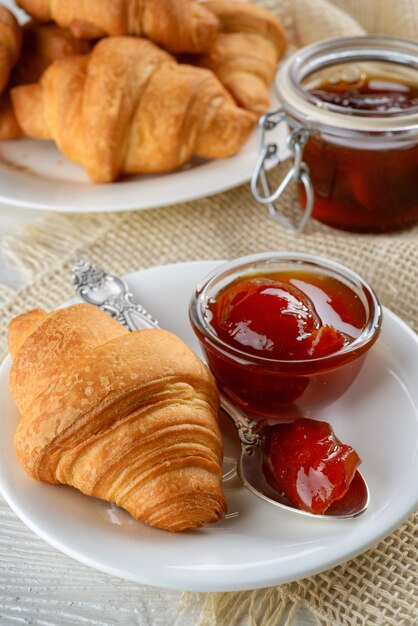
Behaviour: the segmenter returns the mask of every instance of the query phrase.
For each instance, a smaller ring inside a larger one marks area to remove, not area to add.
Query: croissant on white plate
[[[17,0],[17,4],[36,20],[45,22],[53,21],[62,27],[69,28],[75,36],[94,39],[108,35],[135,35],[150,38],[171,52],[199,52],[207,49],[216,35],[219,24],[215,15],[202,4],[193,0]]]
[[[220,31],[208,51],[195,57],[189,56],[189,62],[208,68],[215,73],[240,106],[259,115],[263,114],[271,106],[269,88],[275,77],[278,62],[285,52],[288,38],[283,27],[273,14],[261,7],[248,2],[240,2],[236,0],[210,0],[205,4],[220,20]]]
[[[218,521],[225,513],[226,503],[221,487],[222,441],[218,424],[219,397],[215,383],[206,366],[180,339],[167,331],[154,329],[129,332],[103,312],[91,305],[79,304],[49,313],[35,309],[12,320],[9,331],[9,347],[13,362],[10,379],[10,390],[21,415],[15,435],[15,447],[18,458],[29,475],[35,479],[50,483],[71,485],[85,494],[118,504],[138,519],[159,528],[175,532]]]
[[[201,68],[178,64],[173,57],[147,40],[134,37],[109,37],[100,41],[88,55],[70,57],[54,62],[43,75],[39,83],[18,87],[12,90],[12,99],[17,120],[25,135],[40,139],[53,139],[66,157],[84,166],[91,179],[96,182],[112,182],[124,174],[157,173],[169,172],[181,167],[194,156],[210,159],[229,157],[239,151],[246,141],[256,122],[256,115],[238,107],[231,96],[211,71]]]

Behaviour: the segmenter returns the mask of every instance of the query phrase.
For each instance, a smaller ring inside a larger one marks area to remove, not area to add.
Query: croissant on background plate
[[[109,35],[135,35],[147,37],[158,43],[171,52],[199,52],[207,49],[216,35],[218,28],[218,21],[215,15],[203,5],[193,0],[17,0],[17,4],[36,20],[45,22],[54,21],[60,26],[71,30],[75,36],[94,39]]]
[[[13,362],[10,379],[11,392],[21,415],[15,436],[15,448],[20,462],[31,477],[50,483],[71,485],[84,493],[120,505],[137,519],[156,527],[172,531],[198,527],[218,520],[225,514],[226,504],[221,488],[222,441],[218,424],[219,397],[215,383],[208,369],[180,339],[166,331],[154,329],[129,332],[109,316],[92,305],[79,304],[50,313],[37,310],[23,314],[13,320],[9,330],[9,347]]]
[[[220,20],[220,32],[207,52],[195,57],[189,57],[190,62],[212,70],[232,95],[238,104],[245,109],[260,115],[266,112],[270,106],[269,88],[275,77],[278,62],[284,54],[287,43],[287,35],[282,25],[269,11],[251,3],[234,0],[210,0],[205,4]]]
[[[70,57],[54,62],[44,73],[39,83],[18,87],[12,90],[12,99],[17,120],[26,135],[37,139],[53,139],[66,157],[84,166],[94,182],[112,182],[123,174],[160,173],[175,170],[188,162],[193,155],[210,159],[223,158],[235,154],[244,145],[256,122],[256,115],[238,107],[231,96],[211,71],[201,68],[178,64],[173,57],[147,40],[135,37],[111,37],[100,40],[88,55]]]
[[[21,129],[16,119],[10,96],[10,88],[38,81],[45,69],[55,60],[77,54],[85,54],[91,49],[91,45],[88,41],[75,38],[68,29],[63,29],[53,24],[39,24],[35,22],[29,22],[23,26],[22,31],[23,37],[21,54],[17,63],[13,69],[9,83],[5,91],[0,97],[0,140],[15,139],[23,134]]]
[[[23,27],[23,35],[22,52],[18,62],[13,71],[13,79],[15,85],[36,82],[48,66],[55,60],[69,56],[80,54],[86,54],[91,50],[92,44],[86,40],[75,38],[68,29],[61,28],[54,24],[41,24],[34,22],[28,22]]]

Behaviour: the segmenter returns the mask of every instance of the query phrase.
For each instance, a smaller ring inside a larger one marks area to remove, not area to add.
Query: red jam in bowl
[[[242,349],[253,354],[282,360],[297,359],[311,359],[329,355],[338,351],[360,335],[365,323],[365,309],[357,295],[346,286],[333,278],[295,271],[287,274],[277,273],[240,279],[226,289],[214,300],[208,303],[208,318],[210,324],[220,338],[238,349]]]
[[[355,450],[339,441],[328,423],[304,418],[272,429],[266,445],[264,471],[268,483],[276,490],[288,498],[294,507],[316,514],[324,514],[331,505],[345,496],[361,461]]]
[[[380,327],[380,310],[374,295],[370,295],[362,285],[350,287],[350,281],[338,278],[338,272],[309,269],[309,263],[285,263],[286,269],[274,271],[257,271],[257,261],[252,271],[236,271],[229,283],[221,275],[219,288],[213,278],[202,292],[198,292],[191,306],[191,321],[205,353],[209,366],[219,385],[230,398],[254,418],[286,419],[304,416],[333,402],[349,387],[359,371],[368,350],[377,338]]]

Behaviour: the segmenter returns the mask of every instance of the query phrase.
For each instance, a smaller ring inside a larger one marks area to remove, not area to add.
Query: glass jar
[[[258,201],[268,206],[271,214],[293,231],[301,232],[311,215],[318,220],[336,228],[357,232],[387,232],[403,228],[418,222],[418,42],[385,36],[363,36],[328,40],[300,49],[283,64],[277,76],[276,87],[282,107],[266,114],[260,121],[261,140],[260,153],[252,181],[252,191]],[[278,146],[267,141],[268,132],[281,123],[289,125],[287,142],[295,162],[274,192],[269,171],[282,160]],[[275,204],[287,185],[294,182],[299,183],[301,205],[305,210],[298,224],[291,223]]]

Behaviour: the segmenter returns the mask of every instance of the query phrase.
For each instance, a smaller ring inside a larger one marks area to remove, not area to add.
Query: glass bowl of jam
[[[369,350],[379,335],[382,319],[381,307],[373,290],[360,276],[338,263],[317,256],[298,253],[263,253],[240,258],[222,265],[210,274],[198,285],[190,305],[190,319],[211,370],[221,389],[253,418],[287,420],[307,415],[332,403],[346,391],[357,375]]]
[[[262,136],[260,157],[252,181],[253,193],[260,202],[268,205],[271,213],[279,220],[289,225],[276,202],[288,183],[299,182],[300,202],[307,212],[298,227],[293,225],[293,230],[301,230],[311,212],[316,219],[333,227],[349,231],[374,233],[394,231],[418,223],[418,42],[385,36],[364,36],[328,40],[308,46],[297,52],[282,65],[277,77],[276,85],[281,109],[267,113],[261,121]],[[287,124],[290,130],[288,144],[295,160],[288,177],[277,189],[273,189],[267,170],[281,160],[278,147],[267,142],[268,131],[281,122]]]

